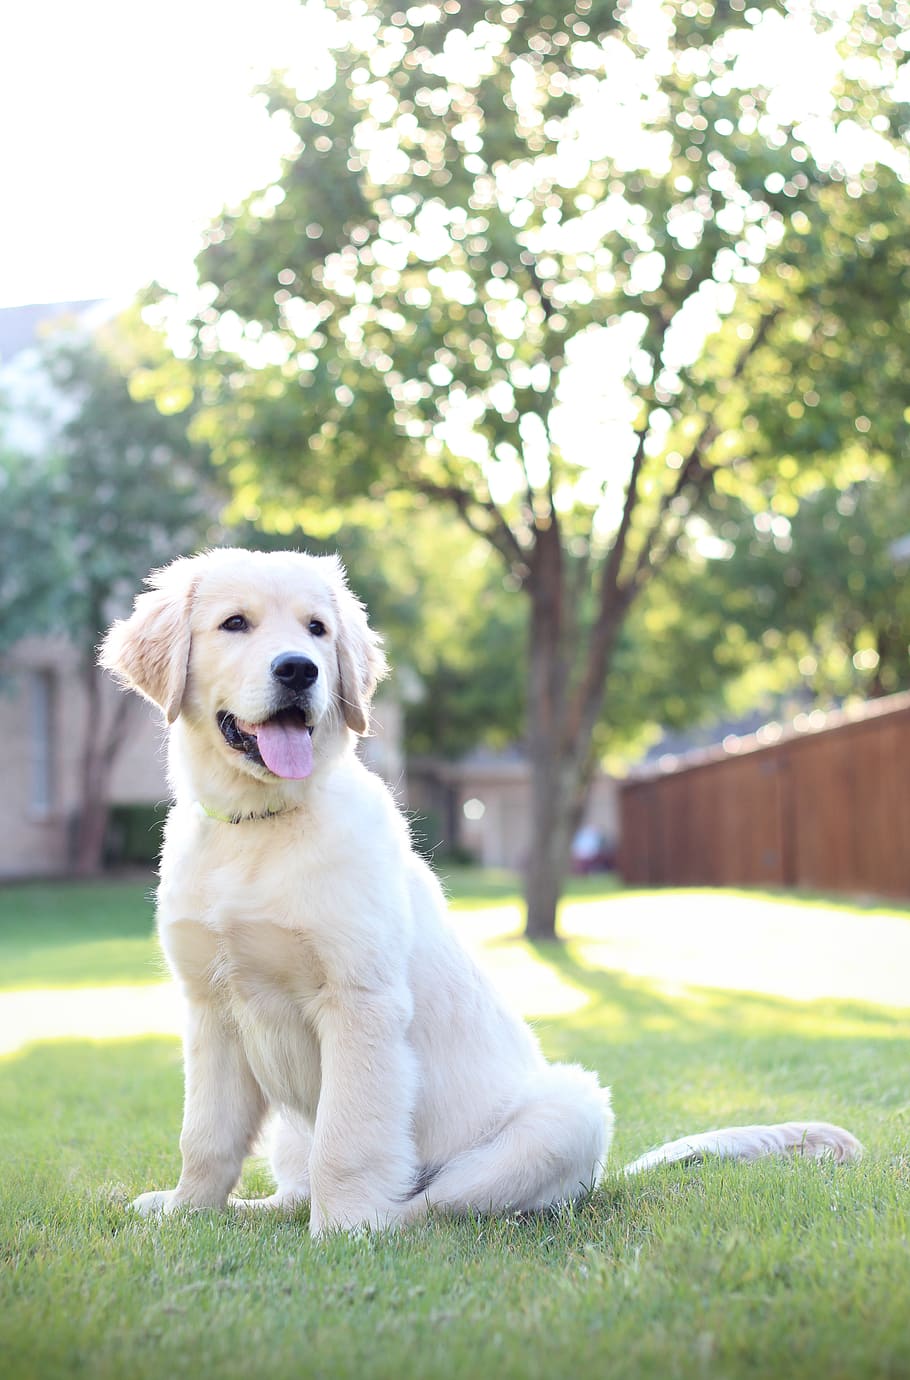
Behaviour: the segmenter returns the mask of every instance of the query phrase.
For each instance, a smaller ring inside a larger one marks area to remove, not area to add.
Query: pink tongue
[[[280,721],[272,720],[257,727],[255,731],[259,752],[268,769],[277,776],[288,779],[303,779],[311,774],[313,767],[313,750],[311,734],[306,728]]]

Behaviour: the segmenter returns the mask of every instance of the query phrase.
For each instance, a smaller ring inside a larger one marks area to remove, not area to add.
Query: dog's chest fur
[[[320,1005],[326,994],[325,972],[313,940],[300,930],[259,918],[243,920],[224,914],[204,920],[171,920],[162,916],[161,940],[170,965],[193,1000],[211,1006],[225,1023],[240,1036],[248,1062],[271,1103],[295,1109],[310,1120],[314,1118],[321,1085],[318,1019]]]

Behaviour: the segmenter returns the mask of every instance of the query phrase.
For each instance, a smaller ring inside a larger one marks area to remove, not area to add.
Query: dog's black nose
[[[274,678],[293,691],[300,692],[309,688],[318,679],[318,667],[309,657],[299,654],[285,653],[275,658],[271,665],[271,672]]]

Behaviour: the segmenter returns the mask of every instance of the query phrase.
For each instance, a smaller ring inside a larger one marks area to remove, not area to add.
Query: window
[[[36,670],[30,673],[29,696],[30,724],[30,808],[34,817],[45,818],[51,814],[53,807],[54,764],[53,741],[54,679],[52,671]]]

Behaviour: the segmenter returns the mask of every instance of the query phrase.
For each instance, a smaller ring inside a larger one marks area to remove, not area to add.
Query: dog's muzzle
[[[217,716],[218,727],[228,746],[243,755],[246,760],[283,779],[301,780],[310,775],[313,767],[312,725],[307,708],[295,702],[284,707],[258,725],[240,719],[231,711],[221,711]]]

